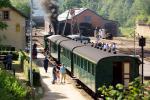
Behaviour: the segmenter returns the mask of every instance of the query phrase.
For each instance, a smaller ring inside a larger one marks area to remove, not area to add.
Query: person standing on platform
[[[44,68],[46,73],[47,73],[49,60],[47,59],[49,58],[45,57],[44,62]]]
[[[10,70],[12,69],[12,61],[13,55],[12,57],[12,52],[8,53],[8,54],[6,58],[7,64],[7,69]]]
[[[52,70],[52,75],[53,77],[52,84],[55,84],[57,80],[57,69],[56,65],[55,65]]]
[[[63,63],[60,67],[60,83],[62,83],[64,81],[65,84],[66,74],[66,69]]]

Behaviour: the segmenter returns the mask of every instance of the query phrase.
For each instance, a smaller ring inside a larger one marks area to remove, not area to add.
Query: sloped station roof
[[[68,13],[70,10],[66,10],[66,11],[59,15],[58,17],[58,21],[62,21],[66,20]],[[75,16],[81,13],[86,10],[88,9],[86,8],[75,8],[74,11],[75,11],[75,15],[73,16]],[[69,14],[68,19],[71,19],[72,17],[70,13]]]

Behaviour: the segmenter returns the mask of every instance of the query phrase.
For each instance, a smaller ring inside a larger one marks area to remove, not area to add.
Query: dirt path
[[[49,65],[48,70],[47,74],[42,66],[42,62],[44,57],[44,55],[40,54],[38,54],[38,57],[37,62],[40,67],[39,67],[42,83],[43,88],[44,86],[44,95],[42,99],[40,100],[92,100],[92,98],[86,94],[87,93],[81,93],[81,91],[83,92],[83,90],[77,89],[76,86],[75,88],[73,83],[72,81],[68,76],[65,84],[61,84],[58,82],[57,84],[53,84],[51,83],[52,79],[52,66],[50,66]]]

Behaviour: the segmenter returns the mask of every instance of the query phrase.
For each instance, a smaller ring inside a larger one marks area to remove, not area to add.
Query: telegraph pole
[[[67,14],[66,19],[64,24],[63,31],[62,35],[64,36],[65,31],[68,18],[69,17],[70,9],[69,9]]]
[[[32,20],[33,6],[33,1],[31,0],[30,3],[30,85],[33,86],[33,81],[32,68]]]

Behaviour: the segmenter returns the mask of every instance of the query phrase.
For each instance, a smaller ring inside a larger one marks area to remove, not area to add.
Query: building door
[[[123,70],[122,63],[120,62],[114,62],[113,65],[113,85],[115,85],[119,83],[123,83]]]

